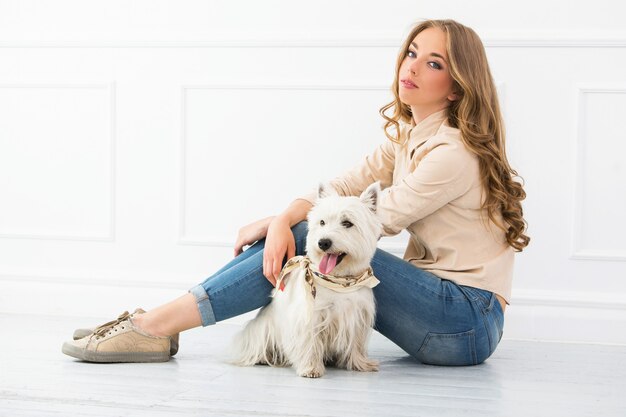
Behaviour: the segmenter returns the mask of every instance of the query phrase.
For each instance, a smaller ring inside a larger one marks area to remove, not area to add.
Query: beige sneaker
[[[102,327],[111,325],[114,321],[103,324],[96,328],[84,328],[76,329],[73,334],[73,339],[76,340],[81,339],[94,333],[97,329]],[[174,335],[170,336],[170,356],[174,356],[178,352],[179,346],[179,332]],[[142,314],[146,312],[143,309],[139,308],[135,310],[133,314]]]
[[[62,352],[70,356],[89,362],[163,362],[170,360],[170,337],[158,337],[146,334],[138,328],[134,326],[131,320],[133,315],[125,312],[115,320],[98,327],[89,336],[63,343]]]

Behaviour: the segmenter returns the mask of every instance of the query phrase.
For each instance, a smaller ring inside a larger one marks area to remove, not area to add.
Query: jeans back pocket
[[[468,331],[457,333],[437,333],[429,332],[417,353],[417,359],[423,363],[433,365],[456,366],[463,366],[474,365],[478,364],[476,352],[475,331],[473,329]]]

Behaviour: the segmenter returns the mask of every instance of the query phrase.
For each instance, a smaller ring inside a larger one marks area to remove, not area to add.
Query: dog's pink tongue
[[[324,274],[330,274],[336,265],[338,256],[338,254],[330,254],[326,253],[322,259],[320,263],[319,268],[320,272]]]

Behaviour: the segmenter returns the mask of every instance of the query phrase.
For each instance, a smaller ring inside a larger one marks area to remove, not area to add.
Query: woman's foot
[[[89,336],[99,328],[79,328],[74,331],[73,336],[73,340],[78,340],[83,338]],[[179,333],[170,336],[170,356],[173,356],[177,354],[179,347]],[[136,326],[140,320],[140,315],[146,312],[143,309],[139,308],[134,311],[133,316],[133,322]],[[110,322],[98,327],[109,325],[113,322]],[[143,330],[142,326],[137,326],[139,327]],[[144,333],[149,333],[151,332],[146,332],[144,329]]]
[[[89,362],[164,362],[170,359],[171,340],[170,336],[155,336],[147,333],[141,328],[133,323],[134,318],[141,316],[140,308],[131,315],[126,311],[116,319],[98,327],[89,335],[78,340],[63,343],[62,352],[70,356]]]

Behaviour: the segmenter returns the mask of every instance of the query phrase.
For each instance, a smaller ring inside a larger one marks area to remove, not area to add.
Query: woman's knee
[[[308,232],[308,223],[305,219],[295,225],[291,228],[292,232],[293,233],[296,240],[300,239],[305,238]]]
[[[308,231],[308,225],[307,221],[302,221],[292,227],[292,233],[293,233],[296,246],[296,255],[304,255],[306,252],[306,238]]]

